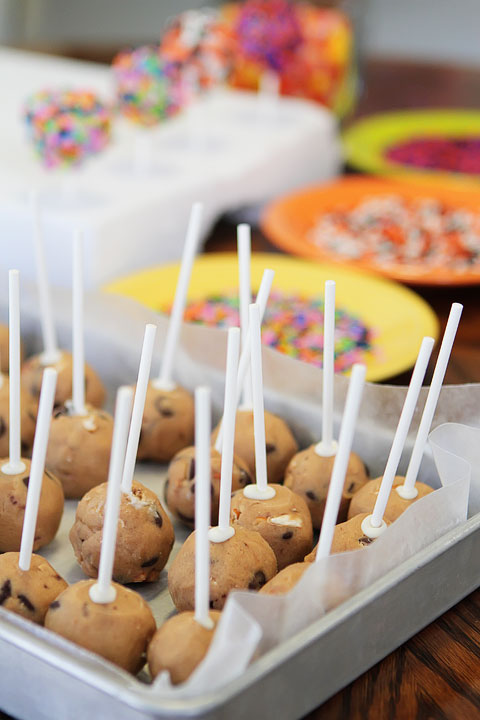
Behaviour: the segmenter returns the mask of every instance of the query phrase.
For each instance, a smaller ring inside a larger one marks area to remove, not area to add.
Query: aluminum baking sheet
[[[334,610],[254,661],[240,677],[214,690],[189,698],[155,696],[147,685],[96,656],[31,623],[0,608],[0,708],[18,718],[46,720],[83,720],[89,716],[111,720],[151,718],[294,718],[303,716],[478,586],[480,558],[480,514],[474,516]],[[134,303],[95,297],[87,305],[87,347],[95,348],[89,359],[109,381],[110,391],[121,382],[134,380],[144,323],[157,320],[163,336],[165,321]],[[303,447],[317,434],[321,377],[319,371],[267,349],[263,351],[267,407],[290,421]],[[380,398],[376,387],[367,384],[356,442],[374,474],[381,471],[404,397],[405,389],[384,387]],[[184,328],[177,366],[179,381],[191,388],[198,382],[211,383],[218,408],[222,395],[225,334],[216,330],[195,327]],[[436,422],[454,421],[479,425],[480,386],[466,386],[442,391]],[[44,553],[69,583],[85,577],[76,564],[67,536],[74,519],[75,502],[68,501],[58,536]],[[149,600],[158,623],[167,617],[173,609],[166,586],[166,571],[158,583],[137,588]],[[166,469],[145,464],[138,469],[137,478],[159,492]],[[345,397],[345,378],[335,379],[336,422]],[[420,478],[434,480],[433,462],[428,457]],[[68,305],[60,295],[54,301],[65,317],[64,334],[68,317]],[[32,336],[35,322],[35,298],[32,293],[23,304],[30,305]],[[176,525],[176,549],[183,540],[187,531]]]

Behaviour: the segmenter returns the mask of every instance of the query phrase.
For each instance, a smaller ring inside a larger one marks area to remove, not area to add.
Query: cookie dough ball
[[[404,483],[405,478],[402,476],[396,476],[393,483],[392,490],[389,497],[384,515],[385,521],[394,522],[412,503],[434,491],[431,487],[418,481],[415,486],[419,494],[413,500],[409,500],[401,498],[394,488]],[[382,476],[370,481],[360,489],[358,493],[352,499],[348,514],[349,519],[361,513],[371,514],[375,505],[382,480]]]
[[[139,460],[152,460],[160,462],[169,462],[177,452],[193,443],[194,435],[194,403],[192,395],[181,386],[177,386],[172,390],[157,389],[154,382],[150,382],[147,391],[139,445],[137,456]]]
[[[223,609],[229,592],[234,589],[244,589],[259,590],[277,571],[277,564],[275,556],[269,545],[257,532],[236,526],[234,536],[222,543],[210,543],[210,608],[219,610]],[[168,586],[173,601],[178,611],[194,610],[195,598],[195,532],[193,532],[181,547],[170,568],[168,575]]]
[[[310,567],[310,563],[302,562],[298,562],[286,567],[275,576],[260,590],[260,594],[273,595],[283,595],[289,592],[299,581],[308,567]]]
[[[289,428],[281,418],[265,410],[265,430],[267,461],[267,475],[270,483],[277,483],[283,480],[286,467],[290,459],[298,451],[298,446]],[[249,410],[239,410],[236,415],[235,438],[234,450],[236,455],[244,460],[247,464],[253,477],[255,477],[255,455],[253,425],[253,412]],[[217,425],[211,437],[214,443],[220,429]]]
[[[32,554],[30,568],[27,572],[19,569],[19,552],[8,552],[0,555],[0,606],[39,624],[44,624],[45,615],[50,605],[56,598],[68,585],[54,569],[47,560],[37,554]]]
[[[36,424],[37,406],[37,401],[28,391],[25,387],[22,386],[20,402],[21,428],[21,441],[22,455],[29,456],[32,450]],[[2,383],[0,387],[0,457],[6,457],[9,453],[9,395],[10,389],[8,376],[1,376]]]
[[[70,407],[64,405],[55,412],[52,420],[46,458],[46,467],[58,477],[62,484],[67,498],[80,498],[90,489],[106,481],[108,476],[113,429],[113,418],[104,411],[87,406],[87,415],[83,416],[71,414]]]
[[[174,543],[174,533],[172,524],[155,493],[137,482],[133,482],[131,494],[122,493],[113,572],[113,579],[118,583],[152,582],[157,580],[168,559]],[[107,482],[88,491],[77,507],[75,522],[69,535],[77,560],[85,573],[91,577],[96,578],[98,573],[107,489]]]
[[[21,541],[31,463],[29,459],[22,458],[25,468],[23,472],[13,475],[6,474],[2,469],[4,464],[8,463],[8,458],[2,458],[0,462],[0,552],[19,551]],[[64,496],[61,484],[53,474],[46,471],[43,477],[33,549],[34,551],[46,545],[55,537],[62,517],[64,504]]]
[[[366,513],[356,516],[342,523],[336,525],[332,542],[331,554],[341,553],[353,550],[358,550],[371,544],[374,540],[365,535],[361,527],[363,520],[372,513]],[[316,557],[317,546],[305,558],[306,563],[314,562]],[[384,518],[387,526],[392,523]]]
[[[194,612],[183,612],[168,619],[156,632],[148,648],[147,656],[150,673],[154,679],[162,671],[168,671],[172,684],[176,685],[185,682],[205,657],[215,632],[216,626],[221,616],[220,612],[213,610],[208,614],[214,624],[209,630],[195,620]]]
[[[293,456],[286,470],[284,484],[294,492],[300,495],[306,502],[311,514],[313,527],[317,530],[321,527],[329,485],[334,463],[335,456],[325,457],[318,455],[315,451],[316,444],[311,446]],[[363,462],[354,452],[350,455],[338,517],[339,522],[346,520],[349,505],[352,497],[369,479]]]
[[[116,597],[113,602],[103,604],[92,602],[88,591],[96,581],[86,580],[70,586],[51,604],[45,618],[45,627],[82,647],[95,653],[134,674],[140,671],[145,663],[145,653],[156,628],[155,620],[148,604],[138,593],[115,583]]]
[[[56,408],[62,405],[72,397],[72,369],[73,361],[71,353],[64,351],[59,351],[60,355],[59,360],[53,365],[44,365],[43,360],[43,354],[32,356],[22,365],[22,381],[35,398],[39,398],[44,369],[48,366],[54,367],[58,374],[54,404]],[[106,391],[98,375],[89,365],[85,363],[85,399],[87,403],[95,407],[102,407],[105,401]]]
[[[168,469],[165,492],[165,498],[169,510],[185,524],[190,527],[194,527],[195,499],[195,447],[188,447],[176,454],[172,460]],[[211,525],[217,525],[218,519],[221,470],[221,455],[212,445],[211,450]],[[242,459],[234,456],[232,479],[232,491],[243,488],[253,481],[247,465]]]
[[[275,488],[275,495],[272,499],[263,500],[251,499],[245,496],[242,489],[233,494],[231,504],[231,520],[233,527],[238,528],[239,526],[259,532],[272,548],[275,554],[279,571],[290,564],[301,561],[307,553],[311,550],[313,542],[313,532],[310,514],[304,499],[282,485],[275,484],[269,486]]]

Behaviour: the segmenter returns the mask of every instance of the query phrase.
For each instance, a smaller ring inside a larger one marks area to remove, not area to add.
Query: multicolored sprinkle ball
[[[25,106],[24,115],[29,134],[37,154],[47,168],[67,167],[79,165],[85,158],[103,150],[110,140],[111,122],[111,111],[102,103],[92,91],[82,90],[45,90],[35,94],[28,99]]]
[[[116,82],[119,109],[128,119],[145,126],[151,126],[175,114],[189,101],[191,94],[188,83],[179,63],[171,62],[163,56],[158,45],[148,45],[129,50],[122,51],[114,58],[112,66]]]
[[[289,356],[321,367],[323,354],[323,321],[324,307],[323,298],[319,297],[307,298],[300,295],[286,294],[275,291],[270,295],[262,328],[262,342],[267,345]],[[336,309],[335,318],[335,372],[347,372],[355,362],[364,362],[366,353],[372,352],[373,331],[365,326],[360,319],[340,309]],[[212,296],[188,304],[185,313],[185,321],[221,327],[239,326],[239,305],[237,292],[232,292]]]

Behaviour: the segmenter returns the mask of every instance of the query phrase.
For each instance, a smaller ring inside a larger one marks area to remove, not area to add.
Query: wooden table
[[[480,589],[468,597],[308,716],[309,720],[457,720],[480,718]],[[480,95],[480,71],[385,61],[372,61],[365,66],[365,92],[358,107],[357,116],[377,111],[410,107],[474,107]],[[465,306],[453,353],[446,375],[446,383],[480,382],[480,288],[429,288],[415,287],[416,291],[430,304],[438,315],[443,332],[451,303],[456,300]],[[235,246],[235,228],[225,221],[219,221],[206,244],[206,252],[232,250]],[[278,251],[256,230],[253,234],[253,249],[264,252]],[[402,385],[408,383],[410,374],[406,373],[391,380]],[[102,58],[107,60],[109,53],[104,52]],[[8,718],[0,712],[0,720]],[[98,59],[90,54],[87,59]],[[85,52],[75,54],[85,57]]]

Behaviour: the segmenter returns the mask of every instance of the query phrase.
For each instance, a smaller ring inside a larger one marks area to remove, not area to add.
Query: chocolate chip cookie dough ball
[[[26,571],[19,569],[19,552],[8,552],[0,555],[0,606],[39,624],[43,624],[46,613],[50,605],[68,586],[47,560],[37,554],[32,554],[30,569]]]
[[[195,501],[195,447],[188,447],[178,452],[172,460],[168,469],[165,492],[165,498],[169,510],[185,524],[190,527],[194,527]],[[211,446],[211,525],[217,525],[218,521],[221,470],[221,454]],[[253,481],[247,465],[243,460],[235,456],[233,461],[232,484],[232,491],[243,488]]]
[[[412,500],[404,499],[396,492],[395,488],[403,484],[406,479],[402,476],[396,476],[394,480],[392,490],[389,497],[384,515],[384,521],[394,522],[412,503],[424,496],[433,492],[432,488],[424,483],[418,482],[414,485],[419,494]],[[366,483],[352,499],[347,517],[351,518],[356,515],[366,513],[371,514],[376,502],[382,479],[382,476]]]
[[[213,627],[209,630],[196,621],[194,612],[183,612],[170,618],[157,630],[150,643],[147,654],[149,669],[153,678],[163,671],[169,671],[171,682],[175,685],[185,682],[204,658],[207,653],[221,615],[218,611],[213,610],[208,614],[213,623]]]
[[[24,386],[21,390],[20,406],[21,428],[21,442],[22,454],[26,456],[30,456],[32,450],[35,431],[37,410],[37,402]],[[3,376],[0,391],[0,457],[6,457],[9,452],[9,396],[10,388],[8,376]]]
[[[113,430],[113,418],[104,411],[87,405],[87,416],[72,415],[69,406],[62,405],[55,413],[52,420],[46,458],[46,467],[58,477],[62,484],[67,498],[81,498],[89,489],[107,481]]]
[[[279,570],[292,563],[301,561],[307,552],[311,550],[313,542],[313,533],[310,515],[307,505],[301,497],[282,485],[275,484],[269,486],[275,488],[275,496],[267,500],[249,499],[241,489],[233,494],[231,504],[231,522],[234,528],[242,527],[259,532],[272,548],[275,554]]]
[[[134,480],[131,493],[122,493],[113,573],[113,579],[118,583],[152,582],[157,580],[168,559],[174,543],[174,533],[172,524],[155,493]],[[88,576],[96,578],[98,574],[107,488],[106,482],[89,491],[80,502],[77,508],[75,521],[69,536],[78,562]]]
[[[361,527],[363,521],[370,513],[363,513],[335,526],[331,549],[331,554],[333,554],[361,549],[371,544],[374,540],[366,536]],[[317,548],[316,546],[311,553],[305,557],[305,563],[315,562]],[[391,523],[385,517],[384,519],[388,527]]]
[[[234,589],[243,589],[259,590],[277,571],[277,564],[275,556],[269,545],[257,532],[240,527],[236,527],[234,536],[222,543],[210,543],[210,608],[218,610],[223,609],[229,592]],[[181,547],[172,564],[168,574],[168,586],[173,601],[178,611],[194,610],[195,598],[195,532],[193,532]]]
[[[334,463],[335,456],[326,457],[318,455],[315,450],[316,444],[311,446],[293,456],[286,470],[284,484],[288,488],[299,495],[305,500],[310,511],[313,527],[317,530],[321,527],[329,485]],[[368,474],[362,461],[356,453],[351,453],[349,459],[338,517],[338,523],[346,520],[351,498],[368,482]]]
[[[130,672],[136,674],[145,665],[145,653],[156,628],[155,620],[148,604],[138,593],[115,583],[116,597],[113,602],[102,604],[93,602],[88,592],[95,581],[85,580],[70,586],[51,604],[45,619],[45,627],[86,649],[97,654]]]
[[[265,410],[265,430],[267,461],[267,476],[270,483],[281,482],[287,465],[290,459],[299,448],[291,432],[285,422],[279,417]],[[234,450],[236,455],[245,461],[253,477],[255,477],[255,455],[253,425],[253,412],[249,410],[239,410],[236,415],[235,440]],[[215,442],[219,429],[219,425],[213,432],[212,440]]]
[[[2,458],[0,462],[0,552],[19,551],[21,540],[31,463],[27,458],[21,458],[26,468],[23,472],[13,475],[6,474],[1,468],[8,462],[8,458]],[[55,537],[63,514],[64,496],[61,484],[53,474],[47,471],[43,477],[33,549],[34,551],[46,545]]]
[[[290,591],[298,582],[310,565],[310,563],[302,562],[298,562],[286,567],[276,575],[260,590],[260,594],[275,595],[283,595]]]
[[[173,390],[165,390],[156,388],[154,382],[150,382],[147,391],[139,445],[137,456],[139,460],[152,460],[160,462],[169,462],[178,451],[192,444],[194,436],[194,405],[193,398],[187,390],[180,386],[176,386]]]
[[[57,407],[62,405],[72,397],[72,367],[73,361],[71,353],[60,351],[60,359],[52,366],[57,370],[58,375],[54,405]],[[46,365],[42,361],[42,354],[29,357],[22,366],[21,375],[23,383],[35,398],[39,398],[43,374]],[[105,401],[106,391],[98,375],[89,365],[85,364],[85,402],[95,407],[102,407]]]

